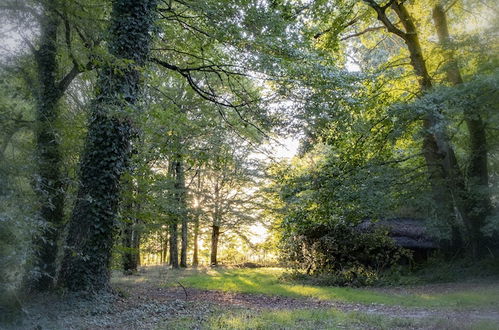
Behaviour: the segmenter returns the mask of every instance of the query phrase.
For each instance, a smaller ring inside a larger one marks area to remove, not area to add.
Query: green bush
[[[382,229],[372,232],[359,232],[355,227],[342,224],[312,224],[300,227],[298,232],[284,237],[281,242],[281,253],[283,260],[294,269],[298,271],[304,271],[308,275],[313,275],[323,284],[345,286],[361,286],[374,284],[378,279],[380,273],[394,265],[404,258],[411,259],[411,253],[407,250],[400,248]]]

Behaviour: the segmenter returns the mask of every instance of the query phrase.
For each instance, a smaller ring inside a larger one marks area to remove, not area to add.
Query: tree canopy
[[[470,258],[476,262],[499,250],[499,124],[497,3],[493,1],[319,0],[315,1],[259,0],[112,0],[108,1],[6,0],[0,5],[2,49],[0,53],[0,292],[8,306],[19,292],[62,290],[96,292],[108,290],[112,268],[121,268],[129,275],[156,258],[174,268],[228,263],[277,262],[308,274],[332,274],[337,285],[372,283],[382,272],[398,264],[417,259],[422,250],[446,257]],[[373,229],[376,223],[393,220],[416,221],[432,244],[429,252],[423,247],[405,245],[393,232],[404,232],[403,225]],[[294,157],[277,157],[286,138],[300,141]]]

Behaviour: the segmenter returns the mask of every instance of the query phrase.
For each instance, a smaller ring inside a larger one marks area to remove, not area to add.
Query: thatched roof
[[[395,242],[402,247],[410,249],[435,249],[439,247],[437,242],[431,237],[427,233],[425,220],[408,218],[395,218],[391,219],[384,219],[376,221],[370,220],[365,220],[358,225],[357,228],[362,231],[369,231],[378,228],[385,228],[389,231],[389,236],[394,239]]]

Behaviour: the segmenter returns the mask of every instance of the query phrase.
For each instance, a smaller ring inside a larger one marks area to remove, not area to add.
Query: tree
[[[481,185],[481,193],[473,192],[465,169],[467,161],[462,161],[462,151],[454,133],[461,118],[470,125],[467,114],[458,119],[448,108],[448,100],[442,98],[441,92],[434,92],[439,86],[440,71],[446,71],[453,66],[447,52],[434,52],[435,48],[429,40],[434,31],[434,26],[428,24],[428,8],[418,2],[386,1],[381,2],[366,0],[361,3],[349,1],[340,2],[333,6],[329,6],[330,2],[319,3],[313,10],[315,17],[321,17],[322,21],[318,26],[324,30],[316,34],[317,46],[320,50],[328,50],[340,58],[350,57],[357,62],[361,71],[374,73],[385,96],[376,95],[380,102],[385,101],[385,107],[394,109],[373,120],[375,124],[372,129],[383,126],[392,128],[384,140],[400,144],[404,141],[417,141],[406,134],[414,132],[415,123],[422,123],[421,131],[421,150],[426,163],[429,184],[432,188],[433,209],[441,227],[451,228],[452,236],[446,244],[449,252],[453,253],[463,245],[463,240],[472,247],[468,251],[475,257],[480,254],[480,228],[486,213],[477,217],[470,209],[484,210],[483,203],[473,199],[479,196],[486,201],[483,192],[487,191],[486,186]],[[485,131],[479,132],[479,121],[474,122],[475,134],[467,134],[471,145],[475,144],[474,154],[479,153],[483,159],[484,153]],[[478,57],[475,49],[465,53],[464,61],[471,63]],[[363,132],[356,145],[363,145],[365,140],[371,139]],[[407,109],[401,111],[401,107],[393,105],[397,103],[407,103]],[[481,143],[471,141],[482,135]],[[400,135],[395,140],[391,140],[395,132]],[[396,126],[385,122],[389,117]],[[430,101],[431,95],[441,103]],[[467,20],[466,16],[461,13],[460,20]],[[416,107],[410,106],[411,102],[419,103]],[[319,12],[318,8],[325,8],[325,12]],[[477,72],[476,67],[467,72]],[[425,98],[425,102],[417,102],[421,98]],[[424,53],[433,55],[425,58]],[[482,159],[481,167],[486,163]],[[411,81],[417,82],[418,88]],[[407,111],[414,111],[411,116]],[[386,149],[391,147],[385,143]],[[464,111],[470,113],[470,108]]]
[[[181,225],[181,244],[180,267],[187,268],[187,259],[188,237],[188,217],[187,210],[185,178],[184,168],[184,164],[181,157],[175,162],[176,185],[175,185],[178,204],[180,221]]]
[[[468,131],[470,143],[467,177],[467,188],[466,204],[468,217],[470,218],[471,226],[470,230],[473,238],[473,255],[477,256],[482,253],[480,245],[481,237],[481,229],[491,209],[490,199],[488,189],[489,182],[488,161],[487,141],[485,129],[485,125],[479,112],[470,107],[465,107],[463,115]],[[446,13],[442,4],[438,3],[434,6],[432,15],[439,41],[445,52],[445,68],[447,79],[454,86],[462,84],[463,80],[459,67],[452,50],[451,40],[447,23]]]
[[[37,197],[34,193],[30,181],[36,169],[31,161],[33,146],[34,107],[25,88],[23,79],[6,67],[2,67],[0,73],[0,128],[3,134],[0,134],[0,277],[0,322],[11,321],[22,314],[22,307],[19,297],[18,291],[23,284],[23,280],[36,274],[36,269],[28,268],[28,276],[25,271],[26,257],[32,254],[31,235],[33,228],[37,228],[39,222],[37,216]]]
[[[107,289],[109,284],[109,267],[115,220],[120,191],[120,177],[126,171],[130,150],[130,144],[133,134],[132,119],[128,113],[133,113],[138,103],[140,95],[142,71],[148,56],[157,3],[153,0],[134,1],[124,0],[115,0],[112,6],[109,46],[109,53],[115,57],[116,65],[108,61],[100,70],[96,98],[92,105],[92,111],[89,122],[89,129],[80,166],[80,185],[75,206],[70,221],[59,281],[60,285],[72,291],[85,290],[89,291]]]
[[[39,211],[39,217],[43,224],[42,228],[35,238],[36,252],[36,266],[39,271],[39,275],[30,279],[32,288],[45,291],[53,286],[56,275],[56,258],[64,222],[64,179],[60,169],[64,159],[60,149],[61,135],[59,127],[61,101],[73,80],[82,72],[90,69],[92,65],[79,62],[72,52],[73,46],[82,40],[87,48],[93,47],[84,37],[83,31],[79,30],[80,40],[72,36],[72,30],[78,23],[70,20],[74,15],[73,9],[56,1],[44,1],[40,3],[29,1],[19,2],[8,2],[1,9],[15,13],[15,24],[23,24],[23,16],[28,17],[36,22],[39,32],[36,42],[25,41],[31,49],[35,64],[35,77],[30,76],[30,67],[20,69],[29,89],[36,101],[36,124],[34,125],[36,137],[36,158],[37,170],[34,181],[35,189],[38,195]],[[66,47],[61,47],[61,39],[64,39]],[[71,62],[68,69],[67,61],[69,58]],[[34,77],[35,83],[31,82]]]
[[[438,113],[428,113],[424,115],[423,124],[424,131],[423,152],[426,162],[430,181],[432,185],[433,195],[438,215],[439,219],[446,219],[453,229],[452,240],[454,248],[459,248],[461,244],[460,233],[452,217],[454,208],[453,201],[457,201],[455,205],[466,222],[468,222],[461,194],[453,195],[452,191],[462,191],[464,187],[464,181],[453,149],[449,142],[446,131],[445,124],[439,120]],[[410,54],[410,62],[417,77],[421,92],[428,92],[433,86],[423,55],[416,26],[411,16],[403,3],[398,1],[390,1],[382,7],[374,1],[365,1],[376,13],[379,21],[383,23],[388,32],[396,35],[404,41]],[[385,13],[388,8],[393,9],[405,30],[402,30],[395,26]],[[472,238],[473,243],[477,243],[476,239]]]
[[[122,214],[124,214],[122,221],[122,230],[121,234],[123,251],[122,262],[123,270],[124,274],[132,274],[138,271],[137,270],[140,262],[140,235],[138,214],[140,213],[140,201],[137,196],[139,192],[137,185],[133,181],[134,178],[130,175],[123,180],[123,184],[127,189],[128,194],[122,199]]]
[[[201,172],[198,168],[196,175],[197,176],[196,181],[196,185],[194,189],[193,213],[194,221],[193,219],[194,224],[194,228],[193,230],[194,234],[193,241],[193,247],[192,266],[196,268],[199,264],[199,243],[200,227],[201,205],[204,201],[202,198],[202,177]]]
[[[169,218],[169,246],[170,250],[169,263],[172,268],[179,268],[178,247],[178,217],[174,215],[174,216]],[[176,181],[176,163],[172,161],[169,165],[169,176],[174,182],[174,187],[170,193],[173,198],[170,200],[174,200],[175,197],[178,197],[178,181]],[[173,213],[175,213],[181,206],[177,204]],[[174,201],[178,203],[178,199]]]
[[[240,141],[238,150],[234,150],[232,146],[224,143],[216,146],[215,156],[212,163],[208,166],[207,171],[204,175],[204,204],[203,208],[210,218],[211,236],[210,265],[214,266],[218,266],[218,249],[220,241],[220,236],[226,231],[231,231],[239,236],[244,240],[246,239],[243,230],[247,225],[256,223],[257,208],[250,194],[254,186],[256,178],[258,174],[258,167],[248,159],[248,150],[244,150]]]

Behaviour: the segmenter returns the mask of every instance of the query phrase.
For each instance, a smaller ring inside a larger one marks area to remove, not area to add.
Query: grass
[[[373,303],[391,305],[398,305],[410,307],[440,307],[463,308],[476,307],[499,308],[499,285],[477,289],[462,289],[449,293],[404,293],[382,292],[378,290],[366,288],[347,288],[306,285],[288,282],[284,282],[279,279],[284,270],[279,268],[259,268],[257,269],[215,269],[183,271],[177,273],[170,271],[166,281],[166,286],[177,286],[179,280],[184,286],[201,289],[272,295],[305,298],[312,298],[345,302],[369,304]]]
[[[491,257],[486,258],[477,262],[470,259],[459,259],[452,261],[444,261],[440,255],[429,259],[425,264],[419,264],[416,269],[407,266],[401,267],[396,271],[383,273],[379,283],[385,283],[391,285],[410,285],[434,283],[441,283],[462,282],[468,280],[494,281],[499,281],[499,258]]]
[[[329,309],[312,310],[308,309],[296,310],[264,311],[259,312],[233,309],[231,310],[216,311],[204,321],[200,329],[308,329],[312,330],[319,329],[403,329],[412,328],[455,329],[497,329],[497,324],[485,321],[469,324],[459,324],[450,320],[438,319],[426,319],[398,318],[354,312],[347,313]],[[190,317],[183,317],[169,320],[160,325],[157,329],[188,329],[199,328],[200,322]]]

